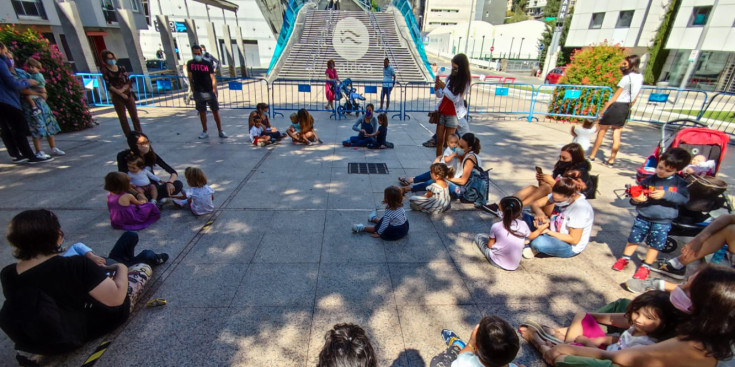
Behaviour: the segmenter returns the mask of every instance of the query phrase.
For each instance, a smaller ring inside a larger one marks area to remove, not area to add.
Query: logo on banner
[[[332,43],[335,50],[341,57],[349,61],[356,61],[362,58],[368,52],[370,41],[370,37],[367,27],[359,20],[353,17],[347,17],[339,21],[336,25],[333,32]]]

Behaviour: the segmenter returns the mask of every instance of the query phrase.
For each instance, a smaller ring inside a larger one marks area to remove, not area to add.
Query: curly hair
[[[369,339],[363,329],[358,325],[346,323],[336,325],[325,334],[325,343],[319,355],[317,367],[376,367],[377,363],[374,351]]]

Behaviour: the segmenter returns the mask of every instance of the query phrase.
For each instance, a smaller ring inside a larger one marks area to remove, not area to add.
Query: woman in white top
[[[440,99],[437,109],[440,114],[440,118],[436,128],[437,143],[435,156],[441,156],[444,149],[444,145],[450,135],[454,134],[459,124],[458,119],[466,118],[467,110],[464,103],[464,95],[469,92],[470,86],[471,76],[468,58],[463,54],[456,54],[451,61],[452,67],[451,73],[446,80],[446,83],[441,81],[437,75],[435,82],[435,96]]]
[[[640,58],[636,55],[630,55],[625,58],[622,63],[620,69],[623,73],[623,77],[617,85],[618,87],[612,97],[603,107],[599,114],[599,131],[592,150],[589,155],[591,162],[595,160],[596,154],[600,147],[608,130],[612,127],[613,135],[613,143],[610,155],[607,161],[607,165],[613,166],[621,141],[622,129],[629,115],[631,108],[640,92],[643,82],[643,76],[639,72]]]

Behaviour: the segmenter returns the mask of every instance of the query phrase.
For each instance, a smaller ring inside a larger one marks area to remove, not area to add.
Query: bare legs
[[[524,206],[527,206],[535,202],[545,198],[550,193],[552,188],[547,183],[543,182],[538,187],[533,185],[525,187],[513,195],[522,200]]]
[[[42,150],[41,145],[41,138],[34,138],[36,137],[32,138],[34,147],[36,152],[37,153],[41,151]],[[49,146],[52,150],[56,147],[55,142],[55,140],[54,136],[47,136],[46,138],[48,142]]]
[[[204,111],[200,111],[199,113],[200,121],[202,126],[202,130],[203,132],[207,132],[208,128],[207,127],[207,123],[206,110]],[[222,131],[220,115],[219,116],[219,111],[212,111],[213,116],[218,130],[220,132]]]
[[[605,136],[608,130],[612,128],[613,134],[613,142],[610,155],[608,159],[608,163],[614,163],[617,154],[621,143],[622,126],[600,125],[598,133],[593,147],[589,155],[590,159],[593,160],[595,159],[596,155],[602,144]]]

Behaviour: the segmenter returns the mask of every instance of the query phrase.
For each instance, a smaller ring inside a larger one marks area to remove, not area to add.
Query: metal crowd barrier
[[[434,82],[409,82],[402,85],[401,96],[401,110],[399,118],[402,120],[405,119],[410,119],[409,113],[419,113],[423,112],[427,113],[436,110],[438,100],[435,95],[434,86]]]
[[[712,128],[725,132],[734,137],[735,137],[735,93],[720,92],[714,95],[702,109],[700,113],[697,117],[697,120],[707,123]]]
[[[85,88],[86,92],[85,96],[88,104],[92,106],[108,106],[112,105],[105,82],[101,73],[75,73],[75,79]]]
[[[637,98],[634,104],[630,115],[629,120],[661,124],[668,121],[685,118],[698,119],[708,102],[708,94],[703,91],[689,90],[665,87],[658,87],[644,86]]]
[[[541,85],[535,88],[535,95],[532,102],[531,114],[545,116],[552,119],[562,119],[566,118],[573,119],[597,118],[600,110],[608,99],[612,96],[613,92],[610,87],[602,86],[572,85]]]
[[[535,94],[535,87],[529,84],[515,83],[503,83],[480,82],[471,84],[468,102],[468,114],[502,114],[521,115],[530,122],[532,118],[532,114],[533,101]]]

